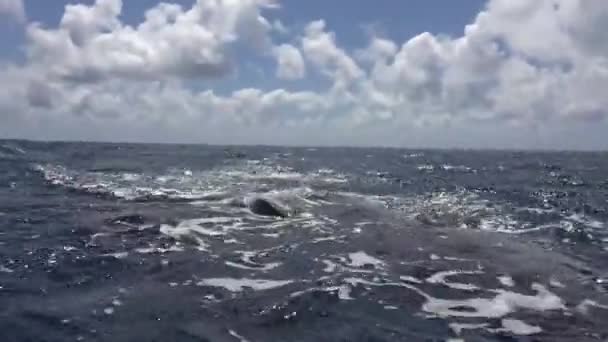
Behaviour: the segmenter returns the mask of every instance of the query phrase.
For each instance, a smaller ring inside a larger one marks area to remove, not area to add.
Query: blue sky
[[[382,145],[420,147],[607,149],[605,132],[608,102],[602,92],[608,85],[608,44],[602,37],[607,28],[608,2],[576,0],[511,1],[507,0],[428,1],[375,1],[169,0],[167,6],[153,0],[130,1],[110,0],[65,1],[0,0],[0,81],[6,90],[0,97],[0,137],[43,139],[285,144],[306,145]]]
[[[351,1],[345,9],[342,3],[317,0],[302,1],[294,0],[281,1],[282,8],[269,14],[269,18],[277,18],[294,27],[303,27],[313,20],[324,19],[331,24],[331,28],[339,34],[343,43],[358,47],[366,42],[363,29],[367,25],[378,25],[382,33],[396,40],[403,41],[425,31],[455,35],[461,35],[465,25],[471,22],[485,4],[485,0],[450,1],[438,0],[420,0],[402,1],[394,0],[362,1]],[[79,1],[71,1],[58,0],[54,1],[24,1],[25,9],[30,20],[40,22],[49,26],[57,25],[62,16],[66,4],[73,3],[94,4],[95,0]],[[122,17],[125,23],[134,24],[139,23],[143,18],[144,11],[156,5],[159,1],[153,0],[138,0],[136,1],[124,1]],[[194,0],[176,0],[170,1],[187,8],[194,4]]]

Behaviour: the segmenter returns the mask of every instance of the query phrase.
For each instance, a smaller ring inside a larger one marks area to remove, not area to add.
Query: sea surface
[[[320,148],[245,147],[0,141],[0,341],[29,341],[489,341],[608,341],[608,153]],[[263,199],[286,217],[261,216],[252,211],[252,203]]]

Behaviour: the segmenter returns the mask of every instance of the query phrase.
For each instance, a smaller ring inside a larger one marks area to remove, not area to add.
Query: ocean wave
[[[3,155],[8,156],[25,155],[26,151],[17,145],[11,144],[5,143],[7,144],[0,144],[0,153]]]
[[[442,227],[462,229],[475,229],[510,234],[526,234],[545,230],[554,229],[572,237],[601,243],[608,233],[605,231],[606,223],[599,218],[589,214],[564,212],[550,207],[518,207],[508,202],[497,202],[482,197],[478,192],[461,189],[453,192],[436,192],[411,196],[390,196],[368,195],[349,193],[340,194],[364,200],[370,204],[383,207],[398,212],[406,218],[426,226]]]
[[[270,187],[297,187],[303,184],[317,185],[342,184],[348,181],[345,175],[340,174],[328,169],[324,169],[307,174],[302,174],[286,167],[258,164],[248,161],[247,163],[204,171],[198,171],[178,169],[170,169],[168,173],[159,175],[142,173],[124,172],[77,171],[61,165],[48,164],[44,165],[40,164],[33,165],[32,169],[40,173],[48,184],[54,185],[97,195],[105,195],[127,200],[160,200],[167,199],[193,201],[198,200],[202,201],[215,199],[226,200],[226,196],[260,192]]]
[[[258,198],[268,199],[284,212],[295,215],[303,224],[312,227],[325,222],[314,215],[307,217],[302,215],[330,205],[349,205],[349,198],[355,198],[362,204],[381,207],[397,212],[408,219],[426,226],[475,229],[512,234],[525,234],[554,229],[563,232],[561,238],[581,239],[605,244],[605,222],[593,215],[561,211],[555,206],[560,194],[545,190],[532,195],[540,198],[540,206],[517,207],[510,203],[487,199],[478,191],[464,190],[436,192],[407,196],[362,194],[351,191],[325,191],[326,185],[348,186],[348,177],[331,169],[324,168],[308,173],[299,172],[285,166],[269,165],[272,161],[248,160],[236,164],[209,170],[170,169],[164,174],[152,174],[128,172],[96,172],[72,170],[60,165],[35,165],[33,169],[40,173],[49,184],[100,196],[109,196],[130,201],[185,201],[197,206],[212,206],[227,213],[237,214],[246,210],[248,201]],[[470,167],[445,164],[442,169],[466,172],[474,172]],[[436,170],[434,165],[422,165],[422,170]],[[368,175],[369,179],[379,177],[377,173]],[[274,227],[284,224],[280,222],[273,222]]]

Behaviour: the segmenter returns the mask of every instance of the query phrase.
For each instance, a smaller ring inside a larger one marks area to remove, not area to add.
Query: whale
[[[268,200],[263,198],[256,198],[248,202],[248,206],[252,213],[262,216],[272,217],[276,217],[285,218],[289,215],[282,209]]]

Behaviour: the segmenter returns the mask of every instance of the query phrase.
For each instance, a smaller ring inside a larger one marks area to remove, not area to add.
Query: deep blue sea
[[[608,153],[321,148],[247,147],[0,141],[0,341],[236,341],[608,341]],[[256,209],[256,204],[265,203],[278,213],[272,217]]]

